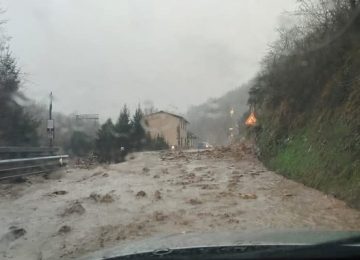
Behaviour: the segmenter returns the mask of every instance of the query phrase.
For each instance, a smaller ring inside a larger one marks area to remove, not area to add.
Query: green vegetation
[[[79,131],[74,131],[70,139],[70,152],[75,155],[80,156],[87,156],[93,149],[93,140],[90,136],[83,132]]]
[[[95,141],[95,146],[96,154],[101,162],[119,162],[124,161],[126,154],[130,151],[153,150],[159,150],[169,148],[163,137],[159,136],[153,140],[149,135],[146,135],[145,126],[144,114],[139,106],[131,119],[130,118],[130,114],[126,104],[122,109],[116,124],[114,125],[110,118],[102,125],[97,134],[97,137]]]
[[[290,178],[297,180],[343,199],[355,207],[360,207],[360,14],[360,1],[337,1],[299,1],[299,9],[296,13],[299,20],[294,27],[280,30],[280,37],[264,60],[262,70],[255,79],[255,83],[250,92],[249,104],[254,107],[258,118],[258,125],[252,130],[261,152],[260,158],[271,168]]]
[[[13,56],[10,52],[6,42],[0,38],[0,145],[38,145],[39,137],[37,133],[37,129],[40,123],[27,112],[22,104],[26,103],[27,99],[20,91],[21,80],[20,75],[20,71]],[[0,36],[2,38],[5,36]]]

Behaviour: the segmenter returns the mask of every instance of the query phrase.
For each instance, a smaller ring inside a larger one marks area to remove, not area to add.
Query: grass
[[[285,144],[280,145],[275,155],[265,160],[266,164],[272,169],[289,178],[303,183],[306,185],[334,195],[339,198],[343,199],[351,205],[360,209],[360,160],[356,158],[354,151],[346,150],[352,138],[346,138],[351,134],[350,128],[339,123],[340,124],[328,124],[320,133],[315,127],[311,127],[300,130],[293,134]]]
[[[309,106],[308,110],[291,114],[291,123],[287,117],[286,120],[280,120],[284,107],[272,109],[264,109],[259,116],[260,127],[256,134],[257,143],[261,151],[262,160],[270,168],[285,176],[335,196],[346,201],[350,205],[360,209],[360,81],[354,77],[359,74],[360,58],[360,47],[348,51],[345,64],[338,71],[325,85],[314,106]],[[350,81],[351,85],[342,85],[337,82]]]

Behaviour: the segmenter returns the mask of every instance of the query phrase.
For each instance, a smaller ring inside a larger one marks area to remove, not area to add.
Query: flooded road
[[[147,152],[130,155],[125,163],[101,166],[91,169],[70,169],[65,173],[55,174],[46,179],[40,176],[30,177],[27,182],[14,184],[0,183],[0,258],[9,259],[68,259],[101,249],[134,240],[144,239],[152,236],[178,233],[259,230],[360,230],[360,213],[346,206],[343,202],[266,170],[254,156],[248,155],[235,158],[214,152],[199,153],[195,151],[181,153]]]

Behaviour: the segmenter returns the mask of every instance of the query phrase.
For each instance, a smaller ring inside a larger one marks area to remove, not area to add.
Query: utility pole
[[[54,120],[52,118],[52,104],[53,96],[51,91],[50,96],[49,113],[49,117],[47,125],[47,129],[49,140],[49,146],[51,147],[53,146],[54,132],[55,132],[54,125]]]

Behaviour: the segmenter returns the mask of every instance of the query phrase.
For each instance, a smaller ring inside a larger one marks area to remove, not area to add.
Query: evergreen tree
[[[84,156],[89,154],[89,153],[93,148],[93,141],[90,136],[89,136],[85,133],[81,131],[74,131],[70,139],[70,146],[71,152],[75,155],[80,156]]]
[[[119,149],[124,146],[125,150],[126,151],[127,151],[131,149],[130,140],[130,134],[131,130],[130,117],[129,111],[126,105],[124,105],[121,111],[117,122],[115,126],[116,138],[116,145]]]
[[[101,126],[97,134],[96,145],[96,155],[97,155],[100,162],[110,162],[115,161],[116,142],[115,132],[115,128],[110,118]]]
[[[142,149],[146,146],[147,141],[146,140],[146,133],[144,128],[143,125],[144,116],[140,106],[136,109],[136,110],[132,120],[131,123],[131,133],[130,137],[131,145],[134,149],[134,150],[138,151]]]
[[[26,98],[19,92],[20,84],[21,83],[19,70],[15,60],[9,51],[7,47],[1,46],[4,44],[0,44],[0,123],[0,145],[37,145],[39,138],[37,132],[37,127],[39,126],[39,122],[30,116],[25,110],[25,108],[18,102],[20,101],[24,102]]]

